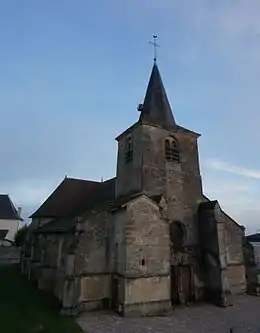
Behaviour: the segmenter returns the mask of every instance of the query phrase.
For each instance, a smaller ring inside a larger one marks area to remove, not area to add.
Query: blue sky
[[[8,192],[16,204],[23,207],[25,217],[36,208],[66,175],[73,177],[95,179],[114,177],[116,162],[116,136],[138,119],[136,106],[142,102],[152,65],[153,51],[149,41],[155,31],[158,35],[159,48],[158,63],[175,117],[179,124],[203,134],[199,140],[200,161],[205,193],[212,199],[218,199],[223,209],[252,232],[258,229],[260,212],[258,199],[260,194],[260,157],[259,153],[260,97],[260,2],[256,0],[217,0],[178,1],[168,0],[140,0],[126,1],[114,0],[76,1],[56,0],[0,0],[0,151],[1,165],[0,176],[1,192]]]

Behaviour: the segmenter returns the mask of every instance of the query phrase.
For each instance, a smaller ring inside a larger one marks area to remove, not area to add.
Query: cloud
[[[211,200],[218,200],[222,209],[226,212],[240,224],[244,225],[246,228],[246,233],[253,233],[259,226],[260,209],[258,200],[259,196],[258,181],[260,178],[260,170],[255,170],[241,166],[234,165],[230,163],[222,161],[218,159],[209,159],[202,163],[203,185],[204,192]]]
[[[233,181],[223,176],[222,177],[217,174],[211,175],[205,173],[205,175],[203,178],[203,189],[205,194],[212,200],[218,200],[222,209],[236,221],[246,227],[246,232],[247,234],[255,232],[259,226],[259,222],[260,210],[259,205],[258,198],[255,194],[255,189],[254,187],[248,178],[240,177],[240,179],[233,180]]]
[[[216,160],[212,159],[205,162],[205,166],[209,168],[221,171],[223,171],[231,173],[250,178],[259,179],[260,179],[260,170],[255,170],[243,167],[230,164],[229,163],[218,160]]]

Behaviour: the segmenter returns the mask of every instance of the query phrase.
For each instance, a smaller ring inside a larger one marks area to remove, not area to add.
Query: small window
[[[145,264],[145,259],[142,259],[141,261],[141,265],[144,266]]]
[[[177,142],[174,138],[170,137],[172,138],[167,138],[165,141],[165,156],[166,160],[170,162],[174,162],[179,163],[180,161],[180,156],[179,147]]]
[[[125,162],[128,163],[132,161],[133,159],[133,146],[131,137],[128,137],[126,144],[125,158]]]

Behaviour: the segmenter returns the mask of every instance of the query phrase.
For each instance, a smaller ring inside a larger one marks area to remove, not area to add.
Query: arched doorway
[[[187,259],[187,255],[185,252],[184,244],[186,240],[187,236],[187,231],[183,223],[179,221],[173,221],[170,225],[170,229],[171,251],[173,256],[175,260],[172,264],[171,269],[171,296],[172,304],[185,304],[192,300],[193,288],[193,273],[191,265]]]

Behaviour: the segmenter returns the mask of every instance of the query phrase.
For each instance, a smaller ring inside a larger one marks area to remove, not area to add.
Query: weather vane
[[[153,42],[148,42],[153,45],[154,49],[154,62],[156,62],[157,58],[157,48],[160,47],[156,42],[158,36],[154,34],[153,35]]]

